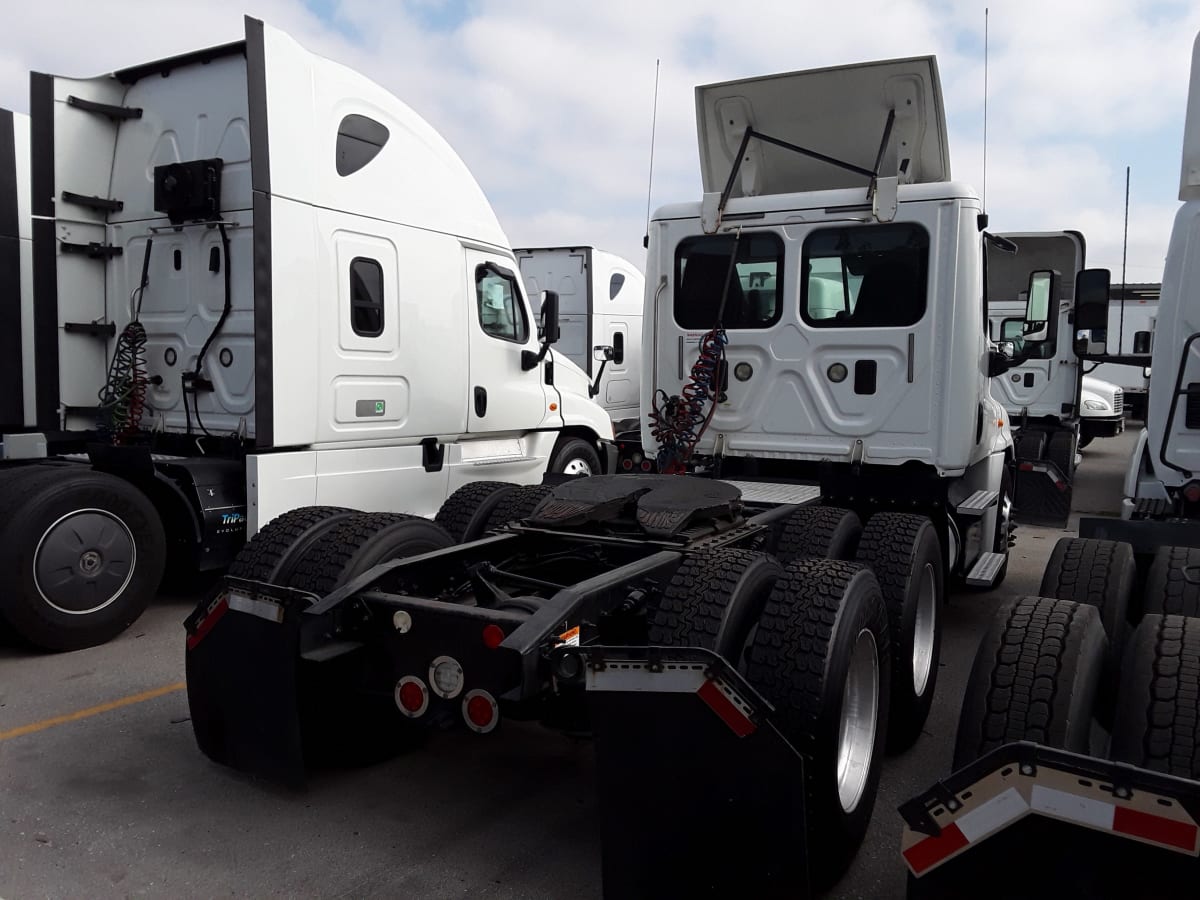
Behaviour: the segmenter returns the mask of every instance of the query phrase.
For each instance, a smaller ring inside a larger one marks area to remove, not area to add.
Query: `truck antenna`
[[[1126,272],[1128,229],[1130,184],[1130,166],[1126,166],[1126,172],[1124,227],[1122,259],[1122,274],[1121,297],[1118,342],[1118,355],[1123,354],[1123,340],[1124,318],[1127,284]]]
[[[983,108],[983,153],[982,164],[983,168],[982,175],[982,206],[985,213],[987,208],[986,203],[987,163],[987,113],[988,91],[988,32],[989,10],[985,6],[985,31],[984,54],[984,85]]]
[[[648,233],[649,227],[653,169],[657,108],[657,101],[659,82],[660,59],[656,59],[656,69],[652,121],[652,129],[650,147],[650,156],[646,215],[646,227],[643,244],[644,248],[648,248]]]

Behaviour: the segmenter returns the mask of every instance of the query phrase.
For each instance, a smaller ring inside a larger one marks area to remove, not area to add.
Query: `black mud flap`
[[[191,720],[197,743],[206,756],[223,765],[295,786],[304,782],[305,767],[302,747],[299,701],[300,632],[303,612],[316,598],[303,592],[227,579],[218,596],[203,602],[187,620],[186,680]]]
[[[584,667],[597,756],[597,789],[601,814],[603,891],[604,898],[721,897],[808,898],[803,760],[768,719],[771,708],[728,663],[709,651],[683,648],[590,648],[578,652],[579,665]]]
[[[1054,464],[1046,461],[1031,462],[1023,461],[1016,466],[1013,516],[1016,521],[1023,524],[1062,527],[1067,525],[1071,511],[1073,491],[1071,483]]]
[[[1017,900],[1076,897],[1097,900],[1141,900],[1193,896],[1200,879],[1200,831],[1197,827],[1199,784],[1141,769],[1025,743],[1004,746],[900,807],[906,822],[900,850],[908,871],[909,900]]]

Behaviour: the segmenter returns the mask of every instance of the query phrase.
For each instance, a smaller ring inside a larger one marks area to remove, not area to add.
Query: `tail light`
[[[470,691],[465,695],[462,705],[464,720],[469,728],[478,733],[487,733],[493,730],[497,726],[500,716],[497,702],[490,693],[484,690],[476,689]]]
[[[1196,503],[1200,502],[1200,481],[1192,481],[1184,486],[1182,493],[1185,499],[1190,503]]]
[[[621,465],[623,469],[627,471],[632,470],[633,464],[631,460],[627,458],[621,461]]]
[[[402,714],[410,718],[416,718],[424,714],[429,704],[429,691],[425,684],[418,678],[414,676],[405,676],[397,682],[394,693],[394,699],[397,707]]]
[[[485,646],[489,649],[496,649],[504,640],[506,636],[503,630],[497,625],[493,623],[488,623],[484,628],[482,634],[482,639]]]

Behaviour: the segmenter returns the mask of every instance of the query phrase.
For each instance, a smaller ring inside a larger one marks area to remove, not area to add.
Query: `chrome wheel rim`
[[[563,474],[570,475],[577,475],[590,476],[593,474],[592,469],[588,461],[582,458],[575,458],[567,462],[563,469]]]
[[[861,801],[865,791],[873,759],[879,700],[878,650],[873,634],[865,627],[857,635],[852,649],[843,692],[837,751],[837,784],[839,801],[844,812],[851,814]]]
[[[136,545],[131,531],[121,519],[107,510],[81,509],[64,515],[49,526],[39,540],[34,552],[33,567],[34,584],[45,603],[57,611],[69,615],[88,615],[102,610],[121,596],[131,580],[136,567]]]
[[[936,576],[932,564],[928,563],[921,570],[913,632],[912,671],[914,694],[918,697],[923,696],[928,684],[934,660],[938,599],[936,585]]]

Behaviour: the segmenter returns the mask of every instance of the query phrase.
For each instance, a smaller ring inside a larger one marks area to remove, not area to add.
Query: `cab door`
[[[501,255],[467,248],[469,326],[468,433],[508,433],[528,431],[541,425],[548,412],[544,374],[545,360],[529,371],[522,368],[523,351],[537,352],[538,346],[537,329],[512,260]]]

